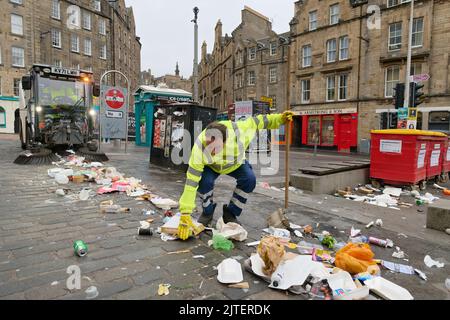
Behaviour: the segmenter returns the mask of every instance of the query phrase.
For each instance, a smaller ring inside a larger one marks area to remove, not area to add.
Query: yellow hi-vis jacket
[[[206,145],[205,133],[206,129],[199,135],[192,149],[184,191],[179,201],[181,213],[191,213],[195,207],[196,192],[205,166],[209,166],[214,171],[220,174],[228,174],[239,168],[245,162],[245,153],[249,145],[255,136],[258,130],[269,129],[278,129],[283,123],[282,114],[275,114],[271,115],[260,115],[241,121],[236,122],[228,121],[221,121],[219,122],[227,127],[227,135],[225,143],[221,152],[212,156]]]

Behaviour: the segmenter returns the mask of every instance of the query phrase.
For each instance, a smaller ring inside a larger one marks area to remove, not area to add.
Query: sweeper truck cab
[[[22,78],[20,94],[20,115],[19,134],[22,147],[26,151],[14,162],[19,164],[36,163],[48,163],[58,159],[54,152],[64,150],[71,149],[91,160],[100,161],[108,160],[105,154],[95,152],[98,148],[98,141],[94,135],[94,125],[97,114],[93,107],[93,96],[99,96],[99,89],[94,83],[92,72],[45,65],[33,65],[29,74]]]

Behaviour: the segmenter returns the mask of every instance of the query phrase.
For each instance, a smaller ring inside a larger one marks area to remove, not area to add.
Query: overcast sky
[[[280,33],[289,31],[289,23],[294,13],[294,0],[125,0],[127,5],[133,7],[137,28],[137,35],[141,37],[141,41],[143,45],[141,54],[142,58],[141,69],[146,70],[150,68],[153,74],[157,76],[174,73],[176,61],[179,62],[181,75],[187,78],[192,74],[194,53],[193,30],[194,25],[191,21],[194,16],[192,9],[196,6],[200,9],[198,18],[199,30],[199,60],[201,53],[201,44],[206,39],[208,46],[208,54],[212,50],[214,39],[214,28],[218,19],[221,19],[223,26],[223,35],[230,34],[239,24],[241,20],[241,10],[247,5],[271,19],[274,31]]]

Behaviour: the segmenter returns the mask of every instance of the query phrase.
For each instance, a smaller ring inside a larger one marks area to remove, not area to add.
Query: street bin
[[[445,142],[444,151],[444,153],[442,165],[442,175],[441,182],[446,182],[449,180],[450,168],[450,137],[448,137]]]
[[[439,182],[443,171],[443,166],[444,158],[447,156],[444,154],[446,150],[445,148],[447,143],[448,143],[448,139],[446,135],[442,133],[442,136],[428,136],[424,139],[427,141],[427,145],[428,151],[427,156],[429,159],[427,162],[427,180],[435,180],[435,182]]]
[[[433,166],[429,165],[434,146],[434,144],[441,145],[446,134],[437,132],[418,130],[394,129],[386,130],[371,130],[371,158],[370,177],[372,184],[376,187],[386,184],[401,186],[408,185],[419,185],[421,189],[425,189],[427,178],[432,176],[435,172],[435,169],[439,171],[439,164],[436,169],[435,160],[438,152],[434,152]]]
[[[153,123],[153,133],[152,142],[150,150],[150,163],[160,166],[172,168],[178,170],[186,171],[191,151],[196,138],[206,127],[210,123],[216,120],[217,114],[217,109],[188,103],[175,103],[155,107],[155,113]]]

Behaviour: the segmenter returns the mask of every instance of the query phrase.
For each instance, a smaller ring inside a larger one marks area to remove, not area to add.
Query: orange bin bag
[[[376,265],[376,262],[373,260],[374,254],[368,244],[358,243],[349,243],[336,253],[335,262],[335,266],[348,272],[352,274],[356,274],[366,272],[370,265]]]

